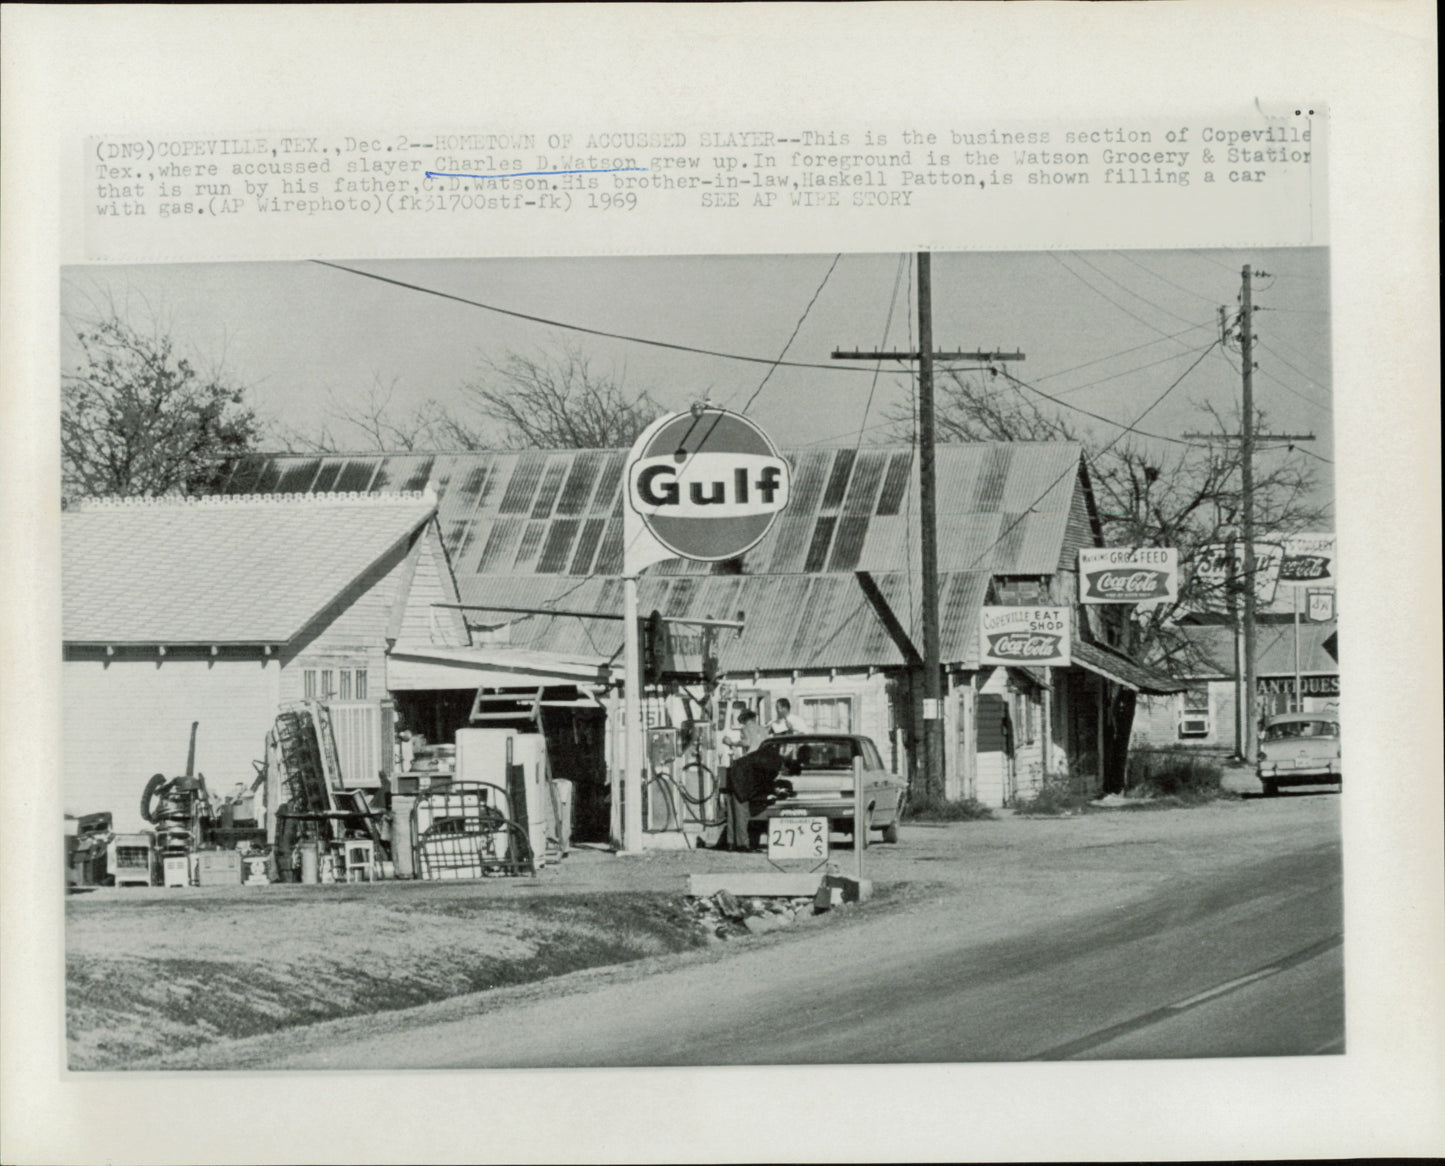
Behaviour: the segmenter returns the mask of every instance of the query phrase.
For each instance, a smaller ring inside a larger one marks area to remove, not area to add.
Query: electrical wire
[[[1073,404],[1039,389],[1035,386],[1016,377],[1005,368],[999,368],[999,373],[1018,385],[1059,406],[1082,414],[1120,429],[1121,433],[1132,432],[1139,436],[1185,446],[1195,446],[1200,443],[1137,429],[1137,424],[1185,378],[1220,342],[1216,340],[1202,350],[1194,361],[1170,386],[1161,397],[1132,423],[1127,424]]]
[[[1163,313],[1182,323],[1191,323],[1187,318],[1180,316],[1130,288],[1115,278],[1102,268],[1090,260],[1080,252],[1075,251],[1070,253],[1073,257],[1082,262],[1125,293],[1146,304],[1155,310]]]
[[[1092,456],[1097,459],[1107,453],[1122,440],[1125,434],[1131,432],[1144,436],[1159,436],[1144,433],[1136,428],[1137,424],[1162,403],[1202,361],[1219,341],[1215,341],[1129,425],[1111,421],[1109,423],[1120,426],[1120,432],[1107,444]],[[1058,484],[1076,470],[1072,465],[1059,475],[986,547],[976,556],[967,569],[972,570],[1008,536]],[[1195,443],[1165,438],[1189,446]],[[1018,380],[1005,370],[1003,374],[1013,380]],[[1037,392],[1031,385],[1023,385]]]
[[[1132,347],[1061,370],[1035,377],[1036,382],[1051,379],[1149,347],[1153,346],[1168,340],[1172,340],[1203,328],[1213,328],[1216,324],[1212,321],[1207,323],[1195,325],[1179,332],[1157,338]]]
[[[1304,379],[1308,383],[1324,392],[1329,392],[1330,390],[1293,364],[1274,348],[1270,342],[1257,341],[1258,346],[1270,352],[1282,363]]]
[[[1272,381],[1278,386],[1308,405],[1332,413],[1332,407],[1328,403],[1322,402],[1315,398],[1306,395],[1290,386],[1272,373],[1267,369],[1256,366],[1256,371]]]
[[[1140,262],[1127,252],[1115,249],[1114,254],[1132,264],[1149,275],[1182,292],[1209,304],[1213,307],[1216,303],[1213,299],[1186,287],[1171,280]]]
[[[497,314],[574,332],[665,349],[749,363],[837,372],[864,373],[873,371],[868,365],[829,364],[784,361],[771,358],[714,350],[593,328],[505,308],[465,297],[321,259],[311,259],[312,263],[401,288],[444,299]]]
[[[1110,296],[1088,280],[1081,274],[1066,264],[1057,252],[1051,251],[1047,253],[1063,268],[1091,290],[1124,313],[1153,332],[1162,336],[1168,336],[1162,330]]]
[[[906,260],[906,253],[900,255],[889,305],[883,336],[880,342],[880,348],[885,347],[891,330],[897,295]],[[863,435],[867,428],[867,420],[874,398],[883,360],[876,361],[873,377],[860,424],[854,449],[856,454],[862,443]]]

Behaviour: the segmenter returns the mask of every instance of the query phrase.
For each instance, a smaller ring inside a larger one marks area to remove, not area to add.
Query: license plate
[[[829,852],[828,821],[827,817],[788,817],[770,819],[768,830],[768,857],[773,860],[792,859],[823,860],[827,858]]]

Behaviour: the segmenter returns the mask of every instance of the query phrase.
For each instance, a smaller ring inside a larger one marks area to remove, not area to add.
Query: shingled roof
[[[132,499],[88,501],[62,515],[62,584],[63,638],[68,644],[171,645],[285,644],[359,577],[417,530],[435,511],[435,496],[413,492],[372,496],[337,494],[322,498],[228,496],[197,499]]]
[[[238,460],[222,489],[226,493],[284,492],[325,495],[338,491],[380,493],[434,484],[439,497],[439,522],[451,562],[464,592],[471,577],[616,575],[621,570],[624,450],[533,450],[442,454],[254,455]],[[1064,556],[1064,534],[1080,480],[1081,448],[1073,443],[979,443],[941,446],[937,449],[939,569],[1043,576],[1057,571]],[[913,450],[907,447],[808,448],[785,451],[794,475],[790,506],[763,541],[746,555],[742,567],[746,575],[890,571],[905,563],[916,543],[917,489]],[[653,570],[661,574],[709,574],[708,566],[673,559]]]

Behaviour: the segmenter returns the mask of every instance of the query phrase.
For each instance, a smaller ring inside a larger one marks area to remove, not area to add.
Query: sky
[[[482,356],[539,355],[573,342],[602,370],[678,409],[701,400],[748,411],[781,446],[889,441],[886,413],[908,405],[910,385],[897,364],[846,372],[832,351],[916,347],[916,276],[911,254],[339,261],[347,266],[502,308],[588,328],[747,356],[828,365],[823,369],[777,367],[657,348],[525,321],[308,262],[69,267],[62,274],[62,364],[76,364],[70,325],[115,308],[135,323],[158,322],[202,368],[221,364],[265,419],[304,434],[326,425],[349,448],[368,448],[361,434],[335,422],[335,411],[362,400],[375,382],[394,386],[394,406],[404,412],[432,397],[465,415],[466,390]],[[1007,367],[1016,377],[1069,405],[1127,425],[1154,404],[1139,429],[1176,438],[1212,428],[1197,406],[1205,401],[1232,415],[1240,396],[1239,355],[1216,348],[1185,374],[1218,333],[1218,306],[1237,310],[1243,264],[1267,273],[1254,279],[1256,401],[1274,432],[1314,433],[1306,455],[1321,479],[1318,502],[1331,500],[1333,452],[1328,250],[1311,250],[938,253],[931,258],[934,348],[1023,352],[1026,358]],[[1066,409],[1083,433],[1107,442],[1119,428]]]

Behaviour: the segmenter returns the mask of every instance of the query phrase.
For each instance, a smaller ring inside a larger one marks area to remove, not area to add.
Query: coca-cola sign
[[[1302,533],[1287,537],[1284,541],[1284,555],[1280,566],[1279,583],[1287,585],[1320,585],[1334,582],[1335,537],[1334,533]]]
[[[1176,600],[1178,592],[1178,554],[1175,548],[1144,547],[1136,548],[1080,548],[1080,601],[1087,604],[1120,603],[1134,604]]]
[[[1039,666],[1066,665],[1070,663],[1071,629],[1070,609],[1062,607],[984,607],[980,619],[980,659],[982,664],[1013,664]]]
[[[988,637],[988,655],[1006,659],[1041,661],[1054,657],[1059,653],[1060,637],[1056,635],[1029,633],[1005,633]]]

